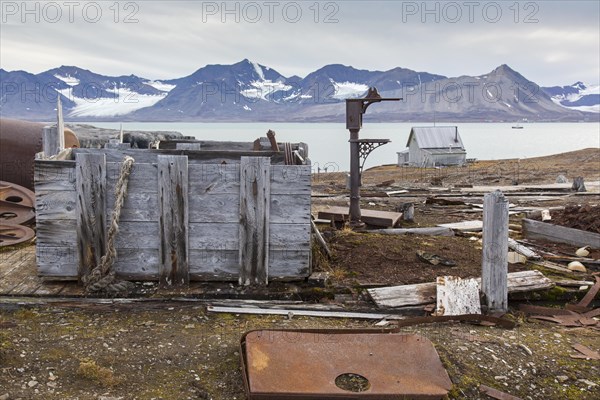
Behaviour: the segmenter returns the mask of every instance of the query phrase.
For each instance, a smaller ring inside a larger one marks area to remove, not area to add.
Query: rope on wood
[[[106,252],[101,258],[100,264],[94,267],[88,275],[83,278],[84,285],[87,293],[99,292],[103,292],[115,294],[129,291],[133,283],[127,281],[123,281],[116,279],[116,274],[113,268],[114,263],[117,257],[115,246],[115,239],[119,229],[119,222],[122,209],[127,194],[129,178],[133,166],[134,160],[131,156],[125,156],[124,160],[121,167],[119,177],[115,189],[115,203],[108,232],[108,236],[106,248]]]

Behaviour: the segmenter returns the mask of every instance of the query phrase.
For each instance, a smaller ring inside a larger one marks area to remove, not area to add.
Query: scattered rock
[[[35,380],[30,380],[27,385],[28,385],[28,387],[32,388],[38,385],[38,382]]]
[[[577,261],[573,261],[568,264],[568,269],[572,271],[583,272],[585,273],[587,271],[584,265]]]
[[[562,174],[560,175],[556,178],[556,183],[568,183],[568,179],[563,175]]]
[[[9,393],[6,393],[0,396],[0,400],[10,400],[10,396]]]
[[[578,381],[585,384],[589,387],[595,387],[599,385],[589,380],[585,379],[578,379]]]
[[[563,383],[569,380],[569,377],[565,375],[560,375],[556,376],[556,379],[561,383]]]

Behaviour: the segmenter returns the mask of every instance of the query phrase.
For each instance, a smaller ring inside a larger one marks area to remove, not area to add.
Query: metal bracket
[[[377,148],[391,142],[390,139],[350,139],[349,142],[353,142],[358,143],[359,149],[359,154],[360,164],[359,173],[362,175],[364,165],[369,154]]]

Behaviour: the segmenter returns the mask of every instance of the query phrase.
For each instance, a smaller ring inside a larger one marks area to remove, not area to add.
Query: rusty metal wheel
[[[32,229],[20,225],[6,224],[0,224],[0,247],[14,245],[25,242],[32,239],[35,235],[35,233]]]
[[[27,223],[35,218],[35,196],[33,192],[19,185],[13,183],[0,181],[0,223],[12,225]]]

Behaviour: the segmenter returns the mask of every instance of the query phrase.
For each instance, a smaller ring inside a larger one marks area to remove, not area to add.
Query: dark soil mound
[[[600,233],[600,206],[584,205],[567,205],[561,214],[552,215],[552,223],[563,226],[598,233]]]

